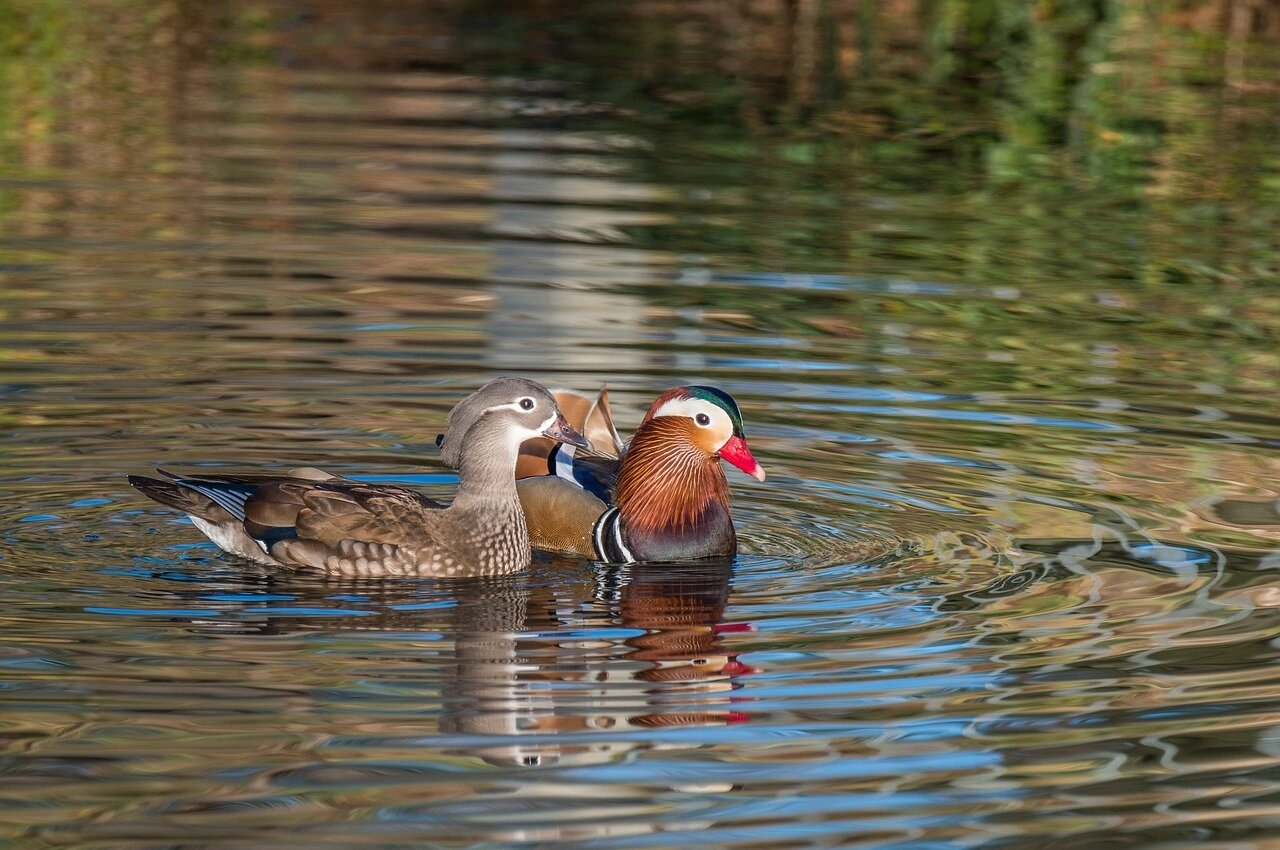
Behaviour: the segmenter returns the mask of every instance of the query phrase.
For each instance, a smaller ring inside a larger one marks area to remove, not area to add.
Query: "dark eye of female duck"
[[[535,401],[531,398],[526,397],[519,400],[519,404],[522,409],[527,411],[532,410],[535,406]]]
[[[707,414],[703,413],[696,414],[695,420],[697,424],[704,427],[710,424],[710,418]]]

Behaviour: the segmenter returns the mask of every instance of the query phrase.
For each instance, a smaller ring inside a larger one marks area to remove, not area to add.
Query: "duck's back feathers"
[[[462,560],[448,553],[464,549],[463,533],[443,517],[442,505],[408,488],[362,483],[325,475],[318,470],[301,470],[310,477],[212,475],[196,477],[173,476],[172,482],[130,475],[130,483],[151,498],[187,513],[206,534],[227,551],[265,563],[313,567],[346,574],[442,573]]]
[[[440,505],[408,489],[346,482],[309,485],[294,482],[265,486],[249,505],[250,515],[244,527],[268,547],[272,555],[286,563],[308,566],[346,574],[446,574],[445,559],[440,553],[458,550],[458,532],[445,520]],[[447,566],[453,566],[456,560],[449,558]]]

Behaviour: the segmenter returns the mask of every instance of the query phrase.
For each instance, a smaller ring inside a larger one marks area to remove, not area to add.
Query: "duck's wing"
[[[519,480],[516,486],[524,512],[531,545],[536,550],[576,554],[591,558],[596,556],[593,540],[593,531],[597,521],[606,508],[605,502],[575,483],[557,476],[546,475]]]
[[[221,499],[188,487],[176,480],[167,480],[131,475],[127,478],[131,485],[155,501],[185,513],[202,532],[224,550],[256,562],[274,565],[278,563],[261,544],[248,534],[234,512],[221,504]]]
[[[607,389],[603,387],[588,412],[581,431],[591,444],[588,449],[577,449],[572,446],[558,444],[552,452],[553,474],[577,485],[606,504],[611,503],[616,486],[625,447],[618,433],[612,416]]]
[[[316,467],[299,467],[290,470],[287,474],[288,478],[304,479],[321,481],[326,480],[334,480],[343,481],[350,480],[338,475],[320,469]]]
[[[556,476],[581,488],[607,504],[611,504],[616,490],[621,463],[618,459],[596,457],[589,455],[573,455],[557,465]]]
[[[342,481],[326,481],[314,484],[291,482],[260,488],[246,504],[245,530],[268,547],[271,554],[282,563],[320,568],[332,572],[359,575],[379,575],[417,572],[426,554],[439,547],[441,505],[407,488]]]
[[[189,514],[201,529],[225,550],[261,561],[294,566],[306,566],[351,574],[400,572],[416,562],[420,550],[433,548],[432,530],[439,522],[440,505],[420,493],[406,488],[357,482],[337,478],[219,475],[184,477],[168,474],[170,481],[130,476],[130,482],[149,497]]]

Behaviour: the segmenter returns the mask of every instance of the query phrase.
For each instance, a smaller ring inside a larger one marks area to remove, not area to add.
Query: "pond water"
[[[321,847],[994,847],[1273,848],[1280,823],[1280,253],[1279,101],[1267,50],[1202,35],[1147,10],[1082,22],[1065,12],[1030,39],[1041,59],[1066,42],[1087,59],[1046,69],[1007,43],[1000,63],[962,45],[935,55],[918,17],[824,24],[847,4],[767,4],[726,23],[702,6],[511,3],[500,17],[484,4],[231,4],[224,19],[196,4],[102,3],[85,14],[22,18],[6,51],[0,138],[0,728],[0,843],[20,848]],[[186,520],[129,489],[129,471],[314,466],[448,495],[455,481],[432,444],[453,401],[503,372],[590,390],[607,383],[626,431],[660,391],[679,383],[715,383],[738,398],[766,485],[729,471],[743,551],[729,568],[618,567],[541,556],[527,573],[493,582],[345,581],[267,571],[220,554]],[[992,81],[964,64],[989,61],[1014,78]]]

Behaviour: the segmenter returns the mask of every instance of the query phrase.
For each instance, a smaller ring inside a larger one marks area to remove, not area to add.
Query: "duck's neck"
[[[514,480],[514,475],[518,446],[505,447],[496,441],[477,442],[463,454],[459,467],[460,484],[453,502],[447,510],[466,531],[471,547],[475,550],[480,569],[486,573],[505,573],[524,568],[530,561],[531,551],[525,516],[520,504]]]
[[[453,503],[458,506],[489,505],[496,503],[519,503],[514,478],[518,447],[510,445],[505,441],[490,439],[482,442],[478,441],[462,454],[459,467],[459,486]]]
[[[714,525],[717,536],[724,536],[723,525],[728,524],[728,534],[732,536],[732,525],[728,518],[728,486],[718,460],[694,444],[691,423],[682,417],[659,417],[645,422],[636,432],[621,467],[615,501],[628,536],[633,540],[664,538],[677,538],[695,542],[707,525]],[[690,557],[699,557],[706,553],[690,552]]]

